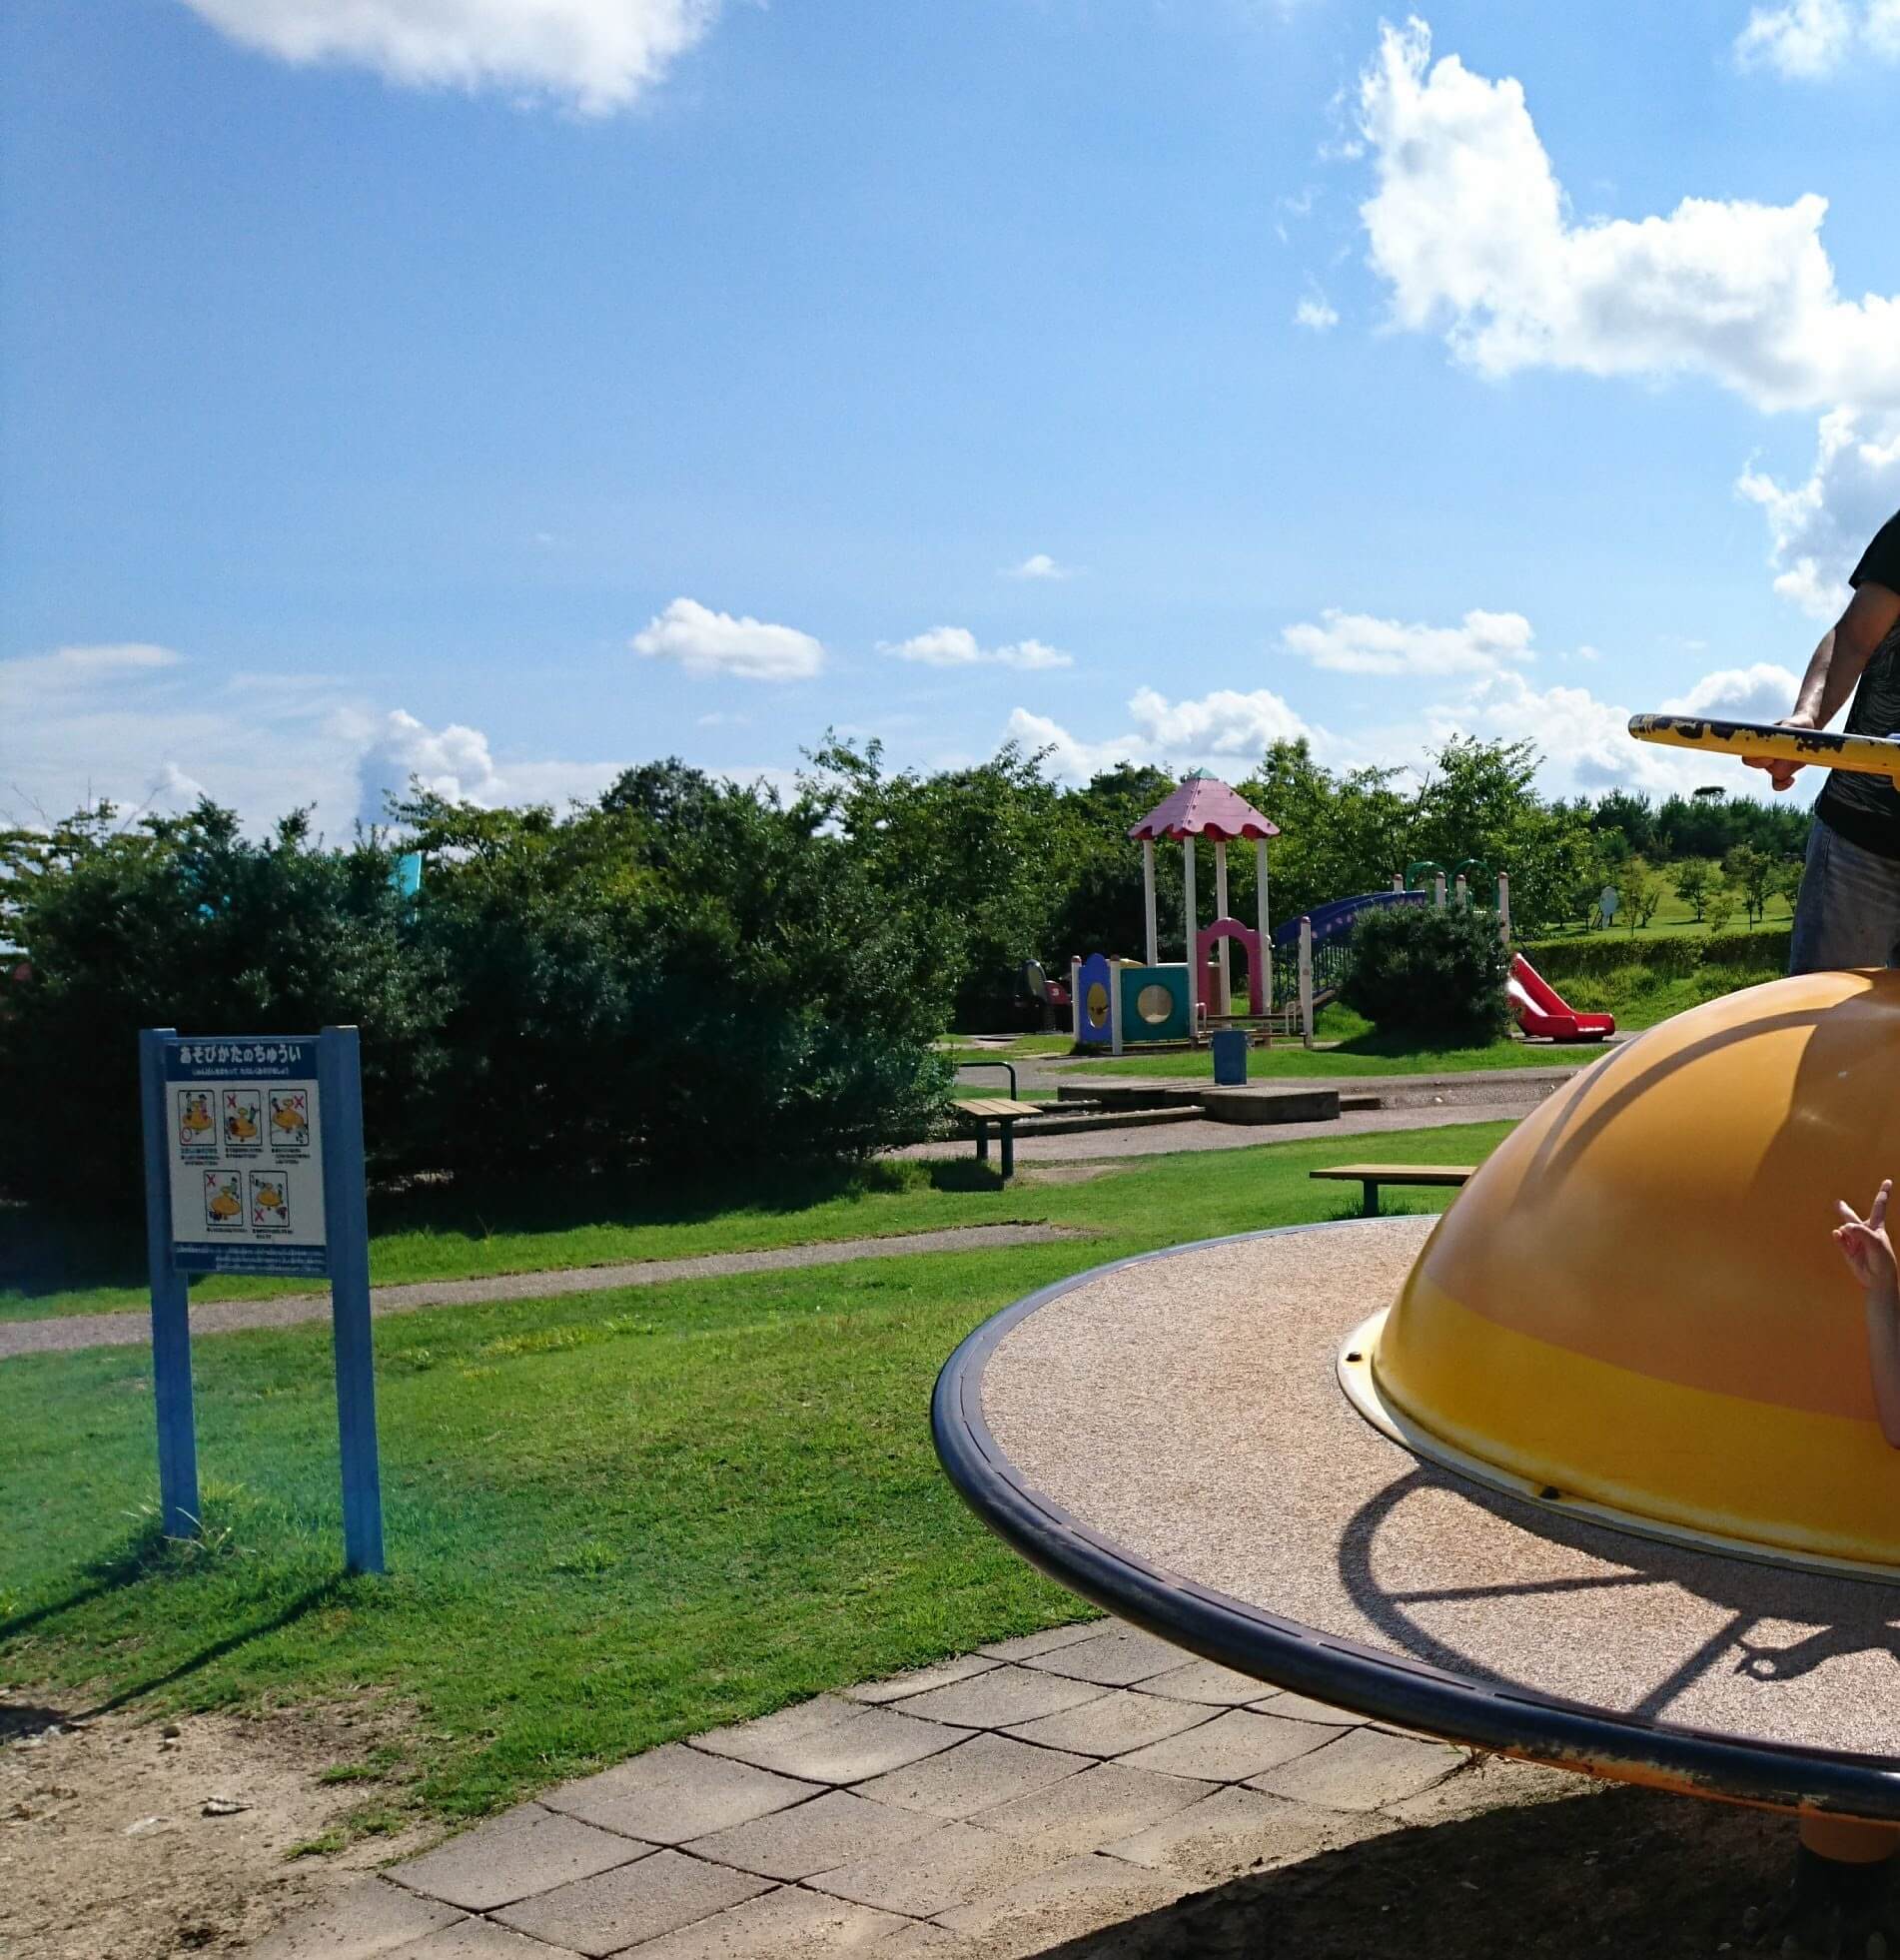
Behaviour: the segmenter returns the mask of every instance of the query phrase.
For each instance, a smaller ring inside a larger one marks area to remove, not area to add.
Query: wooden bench
[[[1362,1209],[1364,1215],[1373,1216],[1379,1212],[1379,1195],[1382,1185],[1461,1187],[1473,1174],[1475,1167],[1441,1165],[1354,1164],[1316,1169],[1309,1174],[1316,1180],[1360,1182],[1363,1188]]]
[[[1005,1098],[973,1098],[956,1100],[952,1105],[956,1111],[975,1125],[978,1160],[987,1162],[989,1154],[989,1124],[996,1123],[1001,1139],[1001,1175],[1004,1182],[1013,1176],[1013,1130],[1017,1121],[1040,1113],[1041,1105]]]

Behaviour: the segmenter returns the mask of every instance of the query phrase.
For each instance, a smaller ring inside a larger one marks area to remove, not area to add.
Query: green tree
[[[1764,917],[1775,873],[1775,860],[1751,844],[1744,843],[1735,845],[1727,854],[1723,862],[1724,875],[1735,888],[1744,905],[1750,923],[1759,923]]]
[[[1659,881],[1644,859],[1637,855],[1632,855],[1624,861],[1617,875],[1617,886],[1621,903],[1620,920],[1630,932],[1646,928],[1652,920],[1660,902],[1661,890]]]
[[[1671,881],[1675,896],[1690,907],[1696,924],[1702,922],[1708,897],[1721,877],[1719,867],[1705,858],[1684,858],[1675,865]]]

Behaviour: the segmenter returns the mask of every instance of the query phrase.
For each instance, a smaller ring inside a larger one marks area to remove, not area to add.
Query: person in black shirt
[[[1883,777],[1834,769],[1817,800],[1792,932],[1790,973],[1900,963],[1900,789]],[[1845,724],[1846,732],[1884,737],[1900,733],[1900,512],[1879,530],[1851,576],[1852,598],[1836,624],[1819,642],[1804,675],[1794,709],[1782,725],[1823,729],[1852,692],[1853,700]],[[1801,764],[1750,757],[1750,766],[1766,769],[1777,792],[1788,788]]]

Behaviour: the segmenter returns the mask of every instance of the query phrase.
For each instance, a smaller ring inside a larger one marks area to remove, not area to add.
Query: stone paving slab
[[[315,1911],[272,1932],[251,1949],[253,1960],[373,1960],[463,1920],[467,1916],[458,1908],[408,1890],[379,1876],[366,1878],[341,1890]]]
[[[1146,1679],[1141,1686],[1145,1693],[1218,1706],[1248,1706],[1276,1697],[1259,1680],[1207,1660],[1197,1660]]]
[[[1040,1656],[1041,1668],[1056,1674],[1111,1687],[1128,1687],[1179,1665],[1180,1649],[1147,1633],[1130,1627],[1112,1627],[1089,1639],[1069,1644]]]
[[[549,1298],[703,1278],[927,1254],[1046,1243],[1092,1236],[1075,1228],[1040,1224],[1010,1223],[959,1227],[928,1232],[741,1252],[492,1276],[456,1281],[402,1283],[372,1289],[372,1315],[379,1317],[431,1308]],[[66,1352],[93,1347],[150,1345],[150,1313],[130,1311],[53,1317],[0,1324],[0,1361],[29,1353]],[[316,1293],[193,1305],[189,1314],[193,1336],[294,1325],[331,1318],[330,1296]]]
[[[523,1804],[393,1870],[395,1881],[425,1895],[471,1911],[489,1911],[531,1894],[650,1855],[653,1846],[604,1831],[533,1804]]]
[[[1089,1756],[1038,1746],[1004,1735],[984,1732],[960,1743],[955,1748],[857,1786],[859,1795],[948,1819],[961,1818],[1055,1783],[1090,1766]]]
[[[979,1813],[971,1820],[986,1828],[1031,1838],[1071,1856],[1139,1831],[1210,1793],[1215,1785],[1114,1763],[1102,1763],[1048,1788]]]
[[[904,1712],[826,1695],[759,1720],[695,1739],[698,1749],[732,1757],[788,1777],[826,1784],[851,1784],[911,1763],[961,1742],[977,1721],[954,1727],[907,1711],[931,1696],[915,1697]],[[986,1674],[933,1693],[955,1694],[990,1677]]]
[[[1030,1841],[955,1820],[922,1840],[856,1861],[812,1880],[814,1888],[914,1918],[926,1918],[1007,1889],[1060,1861],[1059,1855]]]
[[[936,1921],[948,1929],[982,1937],[1012,1929],[1043,1946],[1072,1940],[1136,1914],[1156,1911],[1180,1898],[1190,1887],[1170,1876],[1094,1852],[1073,1858],[996,1894],[936,1915]]]
[[[1388,1821],[1372,1816],[1347,1817],[1239,1785],[1223,1787],[1141,1831],[1101,1847],[1110,1855],[1212,1885],[1247,1870],[1272,1867],[1293,1858],[1305,1858],[1391,1827]]]
[[[943,1820],[924,1812],[881,1803],[843,1791],[831,1791],[811,1802],[695,1840],[688,1848],[696,1855],[784,1882],[798,1880],[943,1828]]]
[[[542,1893],[498,1912],[494,1917],[514,1929],[597,1960],[702,1919],[768,1889],[766,1881],[750,1874],[664,1849],[637,1862]]]
[[[800,1887],[779,1887],[713,1916],[663,1936],[637,1949],[638,1960],[830,1960],[831,1956],[874,1951],[882,1957],[890,1952],[889,1940],[914,1923],[901,1916]]]
[[[544,1806],[607,1830],[656,1844],[676,1845],[820,1795],[823,1785],[788,1778],[740,1761],[673,1743],[652,1749],[588,1778],[562,1786],[541,1799]]]
[[[394,1951],[392,1960],[578,1960],[572,1949],[555,1947],[524,1936],[484,1919],[471,1918]]]
[[[981,1655],[1003,1661],[1026,1662],[1048,1654],[1063,1646],[1094,1637],[1114,1622],[1095,1618],[1016,1637],[984,1646],[977,1650]]]
[[[1193,1930],[1166,1909],[1174,1900],[1257,1869],[1311,1858],[1389,1830],[1462,1817],[1496,1799],[1465,1753],[1249,1680],[1111,1621],[1094,1620],[994,1644],[978,1654],[810,1700],[749,1723],[661,1747],[553,1791],[335,1898],[256,1949],[267,1960],[822,1960],[853,1953],[881,1960],[1014,1960],[1060,1948],[1066,1960],[1171,1959]]]
[[[1417,1795],[1457,1768],[1466,1759],[1464,1752],[1442,1743],[1412,1738],[1369,1726],[1347,1732],[1310,1754],[1281,1763],[1267,1773],[1248,1779],[1255,1788],[1345,1811],[1371,1810]]]
[[[1249,1710],[1229,1709],[1208,1722],[1135,1751],[1121,1759],[1124,1766],[1214,1782],[1242,1781],[1316,1750],[1339,1732],[1308,1723],[1287,1721]]]
[[[1101,1686],[1024,1666],[1006,1664],[963,1681],[916,1696],[903,1704],[905,1714],[972,1728],[1003,1728],[1080,1705],[1105,1693]]]
[[[1097,1758],[1118,1757],[1214,1718],[1217,1710],[1207,1705],[1128,1690],[1116,1690],[1074,1708],[1009,1728],[1006,1734],[1046,1749],[1065,1750]]]
[[[981,1653],[959,1657],[903,1674],[863,1683],[840,1690],[845,1698],[867,1703],[890,1703],[941,1686],[949,1685],[985,1671],[998,1664],[997,1659]]]

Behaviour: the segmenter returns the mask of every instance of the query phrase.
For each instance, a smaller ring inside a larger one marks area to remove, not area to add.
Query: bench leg
[[[1363,1196],[1362,1215],[1367,1217],[1378,1216],[1380,1211],[1380,1198],[1381,1184],[1375,1180],[1364,1180],[1363,1185]]]
[[[986,1122],[978,1121],[976,1125],[976,1137],[977,1159],[982,1162],[987,1162],[989,1155],[989,1143],[988,1126]]]
[[[1002,1181],[1007,1182],[1013,1177],[1013,1132],[1015,1127],[1013,1122],[1004,1122],[999,1126],[1001,1141],[1000,1152]]]

